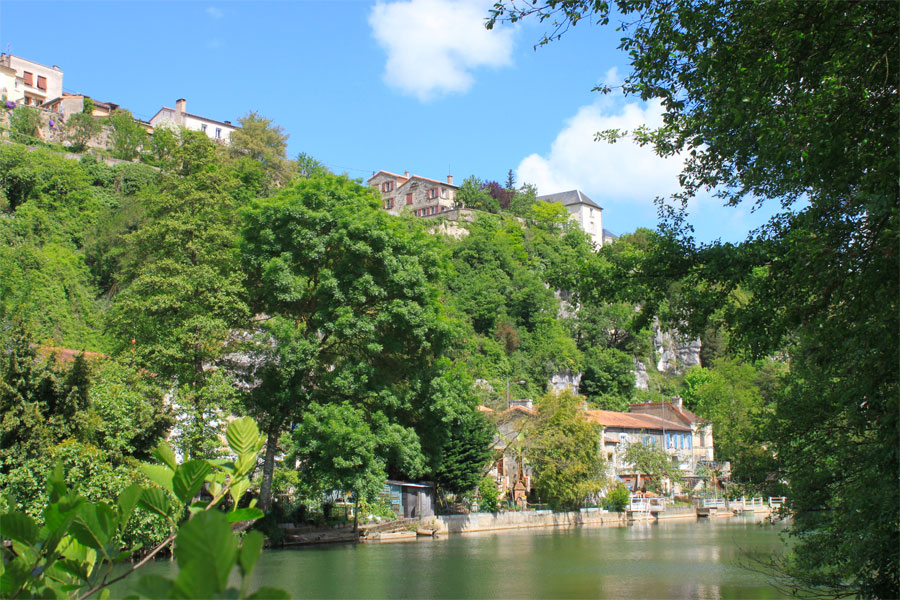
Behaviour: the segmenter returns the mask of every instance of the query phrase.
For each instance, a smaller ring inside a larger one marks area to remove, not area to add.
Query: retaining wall
[[[441,533],[459,533],[545,527],[572,527],[588,525],[609,526],[625,526],[627,522],[625,513],[607,512],[596,509],[584,509],[577,512],[555,513],[549,510],[495,513],[474,513],[458,515],[435,516],[435,523]]]

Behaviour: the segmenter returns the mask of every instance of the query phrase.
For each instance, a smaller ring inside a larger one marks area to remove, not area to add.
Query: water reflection
[[[763,576],[736,566],[743,552],[781,553],[783,546],[778,534],[784,526],[761,525],[742,517],[709,521],[679,521],[611,528],[591,528],[556,530],[526,530],[460,535],[401,544],[377,544],[267,552],[261,559],[255,575],[257,584],[284,588],[295,598],[760,598],[780,598]]]

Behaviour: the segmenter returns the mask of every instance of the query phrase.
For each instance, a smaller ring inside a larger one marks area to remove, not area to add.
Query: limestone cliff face
[[[654,320],[653,327],[653,335],[655,353],[657,360],[657,371],[664,373],[682,374],[689,368],[700,364],[700,357],[701,343],[700,339],[690,339],[679,334],[678,330],[663,331],[660,326],[658,320]]]
[[[642,362],[634,358],[635,387],[642,390],[646,390],[649,389],[649,376],[647,372],[646,365]]]

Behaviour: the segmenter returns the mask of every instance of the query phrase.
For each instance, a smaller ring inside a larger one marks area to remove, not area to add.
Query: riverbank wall
[[[494,513],[477,513],[437,516],[434,520],[439,533],[465,533],[516,529],[591,526],[625,526],[628,522],[625,513],[604,511],[597,509],[584,509],[580,511],[557,513],[547,510]]]

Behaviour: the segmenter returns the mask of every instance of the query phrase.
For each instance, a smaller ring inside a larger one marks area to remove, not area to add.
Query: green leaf
[[[240,456],[236,462],[235,467],[235,474],[239,476],[248,474],[257,466],[257,455],[254,453],[248,453]]]
[[[139,501],[140,506],[150,511],[158,514],[164,517],[168,517],[172,511],[172,504],[170,499],[166,492],[157,488],[144,488]]]
[[[224,584],[220,579],[213,564],[201,561],[193,561],[180,568],[177,578],[173,583],[174,587],[174,596],[184,598],[206,598],[221,597],[220,592],[224,591],[227,584],[227,575]]]
[[[62,463],[58,462],[48,477],[49,497],[51,503],[56,502],[62,497],[67,495],[68,491],[66,487]]]
[[[0,575],[0,597],[9,598],[19,591],[29,578],[30,571],[25,562],[24,558],[20,556],[11,561],[7,562],[3,564],[3,571]]]
[[[141,471],[152,481],[166,490],[173,491],[173,485],[172,480],[174,475],[173,471],[164,466],[146,463],[141,463]]]
[[[223,513],[216,511],[206,511],[198,514],[181,526],[175,541],[175,556],[181,569],[196,563],[207,565],[218,583],[218,591],[226,587],[229,574],[237,559],[238,543]]]
[[[242,417],[231,422],[226,429],[226,438],[230,448],[240,457],[247,454],[258,452],[260,438],[260,434],[256,424],[251,417]]]
[[[101,552],[106,555],[105,546],[110,540],[117,527],[118,522],[116,512],[110,507],[104,503],[92,504],[84,504],[70,527],[71,535],[80,543]]]
[[[249,481],[245,478],[241,478],[231,484],[231,487],[229,493],[235,505],[237,505],[245,492],[249,489],[250,485]]]
[[[99,600],[109,600],[111,593],[109,588],[104,588],[100,591],[99,596],[98,595]]]
[[[176,470],[178,466],[175,454],[171,446],[164,440],[160,440],[159,444],[153,451],[153,455],[165,465],[169,467],[172,471]]]
[[[118,527],[121,532],[124,532],[127,525],[141,496],[143,490],[141,486],[133,484],[122,491],[117,499],[118,519],[119,523]]]
[[[204,461],[200,460],[192,460],[182,464],[176,470],[172,482],[173,490],[176,495],[183,503],[188,504],[202,487],[206,477],[211,471],[210,465]]]
[[[0,515],[0,535],[4,539],[16,540],[30,546],[34,545],[38,538],[40,530],[37,524],[28,516],[19,512],[12,512]]]
[[[246,534],[242,541],[239,558],[239,565],[245,578],[251,575],[260,556],[265,538],[261,532],[257,531],[251,531]]]
[[[259,519],[265,516],[262,510],[255,508],[240,508],[225,514],[229,523],[234,523]]]

